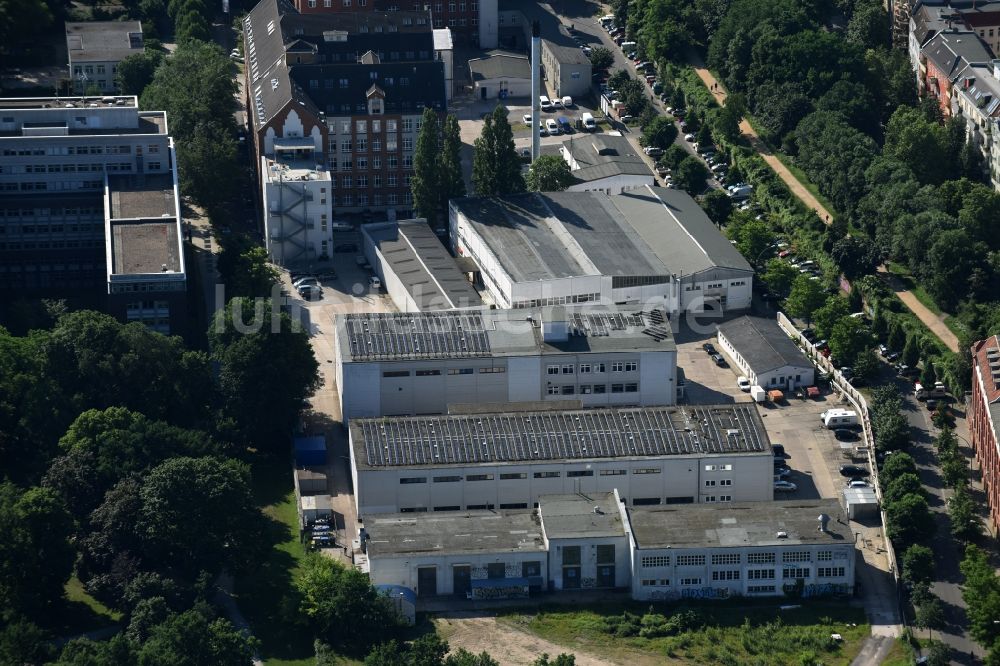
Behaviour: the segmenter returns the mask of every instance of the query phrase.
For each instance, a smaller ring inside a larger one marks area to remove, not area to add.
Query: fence
[[[777,312],[777,321],[780,327],[802,347],[804,351],[817,365],[831,376],[831,383],[851,404],[861,417],[864,439],[871,470],[871,479],[879,505],[884,545],[890,570],[896,587],[898,601],[901,606],[900,585],[900,572],[893,546],[887,535],[887,520],[878,472],[878,467],[875,463],[875,446],[866,398],[853,387],[823,354],[819,353],[782,312]],[[900,617],[905,621],[905,614],[900,607]]]

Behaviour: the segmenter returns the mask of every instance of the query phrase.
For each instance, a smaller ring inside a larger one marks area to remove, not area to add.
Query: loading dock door
[[[464,597],[471,591],[471,569],[469,565],[457,565],[453,567],[453,584],[454,594]]]
[[[418,570],[418,586],[417,593],[419,597],[437,596],[437,571],[436,567],[420,567]]]

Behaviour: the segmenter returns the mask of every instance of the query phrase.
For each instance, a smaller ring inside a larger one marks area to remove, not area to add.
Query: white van
[[[859,421],[857,413],[853,410],[839,409],[824,410],[820,415],[822,422],[826,428],[831,429],[854,426],[858,425]]]
[[[594,116],[588,112],[584,112],[581,117],[583,128],[585,131],[592,132],[596,130],[596,122]]]
[[[599,21],[602,23],[606,23],[611,22],[615,20],[615,15],[611,14],[608,14],[601,17],[600,17]]]
[[[633,41],[624,41],[620,46],[622,52],[627,52],[635,50],[637,47],[637,42]]]
[[[550,112],[553,110],[553,106],[551,102],[548,97],[543,95],[539,97],[541,111]]]

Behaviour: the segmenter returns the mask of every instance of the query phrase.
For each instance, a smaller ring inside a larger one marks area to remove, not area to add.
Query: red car
[[[784,258],[792,254],[791,250],[786,249],[779,252],[778,255],[780,258]]]

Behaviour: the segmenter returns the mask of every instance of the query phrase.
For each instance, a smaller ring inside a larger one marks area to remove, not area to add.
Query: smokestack
[[[540,95],[540,23],[536,19],[532,24],[531,57],[530,62],[532,69],[531,89],[532,93],[532,108],[531,157],[532,161],[537,160],[540,154],[540,124],[541,120]]]

